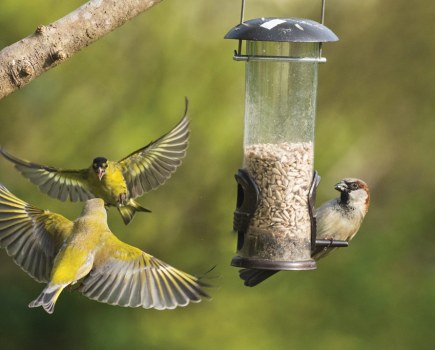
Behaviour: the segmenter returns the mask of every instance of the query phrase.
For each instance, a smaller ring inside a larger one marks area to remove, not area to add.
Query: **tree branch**
[[[0,51],[0,99],[29,83],[43,73],[69,58],[82,49],[123,24],[162,1],[163,0],[91,0],[79,8],[55,22],[46,26],[39,26],[33,34],[5,48]]]

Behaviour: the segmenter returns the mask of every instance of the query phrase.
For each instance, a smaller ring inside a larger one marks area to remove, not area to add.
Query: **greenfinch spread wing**
[[[88,189],[87,183],[88,171],[87,169],[77,170],[64,170],[31,162],[17,158],[2,148],[0,148],[0,151],[4,157],[14,163],[17,170],[20,171],[23,176],[27,178],[33,183],[39,187],[42,192],[62,201],[69,199],[74,202],[79,201],[83,201],[95,197]]]
[[[55,257],[65,239],[71,230],[73,223],[60,215],[39,209],[19,199],[9,192],[5,187],[0,184],[0,247],[5,249],[15,262],[18,265],[34,279],[40,282],[48,282]]]
[[[185,110],[183,118],[172,130],[155,141],[123,158],[119,163],[122,167],[122,171],[130,193],[130,198],[135,198],[158,187],[166,182],[181,164],[181,159],[185,156],[188,145],[189,133],[189,121],[187,117],[188,103],[186,98]]]
[[[86,296],[97,301],[121,306],[163,309],[171,309],[181,306],[185,306],[191,302],[200,302],[203,297],[208,299],[208,295],[200,287],[206,286],[198,278],[185,273],[134,247],[122,242],[110,233],[104,244],[96,254],[93,267],[88,276],[83,279],[79,290]]]

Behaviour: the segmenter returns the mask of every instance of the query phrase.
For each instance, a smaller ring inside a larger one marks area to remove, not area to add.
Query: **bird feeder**
[[[243,21],[244,3],[242,1],[242,21],[225,35],[225,39],[239,39],[239,46],[233,57],[237,61],[244,61],[246,65],[245,77],[244,166],[236,173],[237,189],[237,204],[234,216],[234,230],[238,232],[237,253],[231,264],[237,267],[280,270],[309,270],[317,268],[310,251],[316,246],[314,209],[315,192],[319,179],[313,168],[314,158],[314,134],[318,72],[318,64],[327,61],[321,55],[321,43],[337,41],[337,36],[322,24],[308,19],[292,18],[260,18]],[[241,54],[244,41],[246,53]]]

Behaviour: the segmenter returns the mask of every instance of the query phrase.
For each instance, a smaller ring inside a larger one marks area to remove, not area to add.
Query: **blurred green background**
[[[372,205],[360,232],[349,248],[340,250],[318,264],[317,271],[281,273],[255,288],[245,288],[238,276],[237,269],[228,265],[235,252],[236,238],[231,230],[236,188],[233,175],[242,162],[244,95],[244,64],[231,60],[237,42],[222,38],[239,20],[240,1],[166,0],[0,102],[0,144],[14,154],[33,161],[65,168],[86,168],[96,155],[118,160],[169,130],[182,116],[185,95],[190,99],[191,136],[189,152],[182,166],[165,186],[138,200],[154,213],[140,215],[126,228],[114,209],[109,214],[109,226],[124,240],[187,272],[200,274],[217,264],[210,292],[214,300],[171,311],[120,308],[91,301],[74,292],[64,291],[52,316],[26,306],[44,288],[19,269],[3,250],[0,254],[0,349],[11,349],[299,349],[433,349],[435,345],[435,207],[434,203],[435,77],[435,3],[429,1],[381,0],[328,0],[325,23],[340,37],[340,42],[323,45],[328,62],[320,66],[316,136],[316,167],[323,179],[318,191],[318,203],[337,195],[332,186],[341,178],[351,176],[364,178],[371,188]],[[8,46],[33,32],[38,25],[51,23],[79,6],[85,1],[29,0],[2,0],[0,6],[0,47]],[[20,198],[73,219],[81,212],[81,204],[63,203],[47,197],[16,172],[8,161],[0,159],[0,181]],[[246,19],[263,16],[319,18],[320,0],[247,0]]]

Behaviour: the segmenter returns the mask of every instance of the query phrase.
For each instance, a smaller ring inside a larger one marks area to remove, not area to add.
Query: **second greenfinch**
[[[37,208],[19,199],[0,184],[0,244],[21,268],[37,281],[48,283],[41,294],[28,305],[32,308],[41,306],[49,314],[53,313],[56,301],[64,288],[77,283],[79,292],[91,299],[104,303],[128,307],[138,307],[160,309],[171,309],[187,305],[191,302],[199,302],[204,298],[210,298],[203,289],[206,285],[202,280],[179,270],[137,248],[120,241],[110,230],[107,224],[107,215],[103,200],[98,198],[87,200],[80,216],[73,222],[58,214]]]

